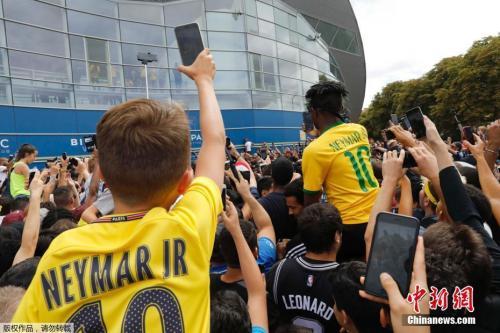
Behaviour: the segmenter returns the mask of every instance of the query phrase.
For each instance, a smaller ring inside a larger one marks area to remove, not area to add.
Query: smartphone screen
[[[35,171],[31,171],[29,174],[29,183],[30,185],[34,177],[36,172]]]
[[[473,133],[473,128],[470,126],[464,126],[462,129],[463,137],[472,144],[474,145],[475,143],[475,139]]]
[[[383,131],[385,131],[385,133],[387,140],[391,140],[396,138],[394,134],[391,130],[387,129]]]
[[[418,139],[422,138],[426,136],[426,129],[424,124],[423,115],[422,111],[421,111],[420,107],[415,107],[417,108],[410,109],[406,114],[408,120],[411,126],[411,129]]]
[[[416,161],[409,151],[407,150],[405,150],[405,155],[403,163],[403,168],[408,168],[417,167],[417,165]]]
[[[204,48],[198,24],[196,23],[192,23],[185,25],[179,26],[175,28],[175,33],[183,65],[188,66],[194,63],[195,59]]]
[[[307,132],[309,132],[313,130],[314,128],[314,126],[311,113],[309,112],[303,112],[303,120],[306,133]]]
[[[65,160],[67,159],[67,154],[68,153],[64,152],[62,154],[62,159]]]
[[[397,115],[395,114],[391,114],[391,121],[394,125],[398,125],[399,124],[399,120]]]
[[[364,286],[367,293],[377,296],[387,298],[387,295],[380,282],[380,274],[385,272],[391,275],[397,283],[402,295],[407,296],[411,277],[416,246],[420,223],[417,218],[392,213],[380,212],[377,217],[370,254],[367,267],[367,273]]]
[[[231,145],[231,141],[229,137],[226,137],[226,148],[228,148],[228,150]]]

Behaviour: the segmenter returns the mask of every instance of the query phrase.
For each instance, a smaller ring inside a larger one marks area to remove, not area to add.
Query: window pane
[[[259,1],[256,2],[257,6],[257,13],[259,18],[265,19],[272,22],[274,21],[273,7],[267,4],[265,4]]]
[[[217,32],[208,32],[208,36],[209,46],[211,50],[245,50],[245,43],[244,34],[239,33]]]
[[[67,0],[67,7],[72,8],[86,12],[104,15],[106,16],[117,17],[117,8],[116,3],[111,1],[95,0],[87,0],[83,1],[79,0]]]
[[[279,94],[265,92],[259,91],[252,91],[252,96],[253,104],[254,108],[280,109],[281,109],[281,99]]]
[[[247,31],[253,33],[258,34],[259,32],[259,30],[257,20],[256,18],[249,16],[247,16]]]
[[[167,90],[156,90],[150,89],[149,92],[149,97],[150,99],[154,99],[163,102],[170,102],[171,100],[170,92]],[[141,89],[134,88],[132,89],[126,89],[126,94],[127,100],[135,99],[140,98],[146,98],[146,92],[145,88],[139,88]]]
[[[119,43],[113,42],[108,42],[109,45],[110,59],[112,63],[116,63],[120,64],[122,63],[121,46]]]
[[[315,31],[311,25],[305,18],[300,15],[297,18],[297,31],[301,34],[305,36],[314,36],[316,32]],[[317,20],[313,18],[309,18],[316,23],[317,23]]]
[[[87,72],[87,66],[86,62],[82,61],[77,61],[73,60],[72,62],[72,66],[73,82],[79,84],[89,84],[89,82]]]
[[[263,73],[259,72],[251,72],[250,75],[251,73],[252,88],[255,89],[264,90],[264,84],[263,77]]]
[[[107,41],[90,38],[86,38],[86,40],[87,60],[91,61],[108,62],[108,52]]]
[[[166,34],[167,46],[176,48],[178,47],[177,42],[174,31],[174,29],[172,28],[167,27],[166,30]],[[200,31],[202,39],[204,45],[208,45],[207,42],[207,32],[205,31]]]
[[[316,59],[318,59],[313,55],[307,52],[300,50],[300,56],[301,64],[306,65],[313,68],[317,68],[317,63]]]
[[[53,83],[36,81],[12,79],[12,85],[14,104],[19,105],[29,105],[55,107],[74,107],[73,91],[73,87],[67,84]]]
[[[145,53],[150,52],[158,56],[158,62],[152,62],[147,66],[154,67],[164,67],[164,68],[168,67],[167,57],[167,53],[165,48],[160,48],[158,47],[129,44],[122,43],[123,61],[124,65],[125,64],[137,65],[141,63],[137,60],[137,54],[141,52],[141,53]]]
[[[163,25],[163,11],[161,6],[157,6],[153,4],[149,4],[145,5],[141,4],[123,3],[119,3],[120,15],[120,19],[126,19],[148,23],[155,24]]]
[[[218,90],[216,93],[219,104],[222,109],[232,109],[251,108],[252,106],[250,91],[224,91]]]
[[[114,86],[122,87],[124,86],[123,73],[122,66],[118,65],[111,65],[111,85]]]
[[[119,36],[118,21],[111,19],[83,13],[67,10],[68,16],[69,31],[74,33],[91,36],[99,37],[107,39],[118,40]]]
[[[266,57],[268,56],[262,56],[261,61],[262,59],[262,67],[264,72],[271,73],[277,73],[277,62],[276,58]]]
[[[332,46],[338,49],[345,50],[347,50],[351,42],[355,37],[355,36],[354,32],[342,28],[338,28],[338,31],[332,43]]]
[[[85,58],[85,53],[84,38],[79,36],[70,35],[69,37],[71,52],[71,58],[82,59],[84,60],[86,57]]]
[[[168,69],[148,67],[148,83],[149,89],[162,89],[169,88],[169,78]]]
[[[210,0],[205,2],[205,7],[207,11],[225,11],[233,13],[238,11],[242,11],[242,1],[244,0]]]
[[[6,45],[5,35],[5,31],[3,21],[0,21],[0,45],[1,47],[5,47]]]
[[[274,75],[270,74],[263,74],[264,84],[264,89],[270,91],[279,91],[279,88],[278,77]]]
[[[13,76],[26,78],[52,81],[71,82],[71,73],[69,60],[27,53],[17,51],[9,50],[9,56],[11,75]]]
[[[109,85],[110,81],[109,65],[102,63],[89,62],[88,65],[88,73],[89,81],[91,84],[102,85]]]
[[[8,62],[7,51],[4,49],[0,49],[0,74],[5,75],[9,75],[9,69]]]
[[[276,35],[277,35],[276,39],[281,42],[285,43],[290,44],[290,32],[287,28],[283,28],[279,26],[276,26]]]
[[[301,82],[298,80],[288,78],[284,77],[280,77],[281,91],[287,93],[294,94],[296,95],[301,94]]]
[[[275,8],[274,9],[274,13],[275,23],[283,26],[284,27],[288,28],[289,24],[288,19],[289,14],[279,9]]]
[[[252,35],[247,35],[248,49],[249,52],[252,52],[266,55],[276,57],[276,45],[275,41]]]
[[[316,28],[317,31],[321,33],[321,37],[325,42],[329,44],[332,40],[338,29],[338,27],[320,20]]]
[[[330,71],[330,67],[329,62],[319,58],[317,60],[318,66],[318,70],[326,73]]]
[[[12,104],[12,98],[11,89],[10,78],[0,77],[0,103],[3,104]]]
[[[6,22],[7,36],[9,44],[9,47],[24,50],[36,52],[52,54],[60,56],[69,57],[69,48],[67,35],[63,33],[59,33],[47,30],[9,22]]]
[[[196,89],[194,82],[183,74],[176,70],[170,69],[169,71],[170,81],[170,85],[172,89]]]
[[[198,91],[194,90],[173,90],[171,91],[172,99],[172,100],[176,102],[181,104],[185,109],[190,110],[195,110],[199,109]]]
[[[275,25],[272,23],[266,21],[260,20],[258,20],[259,30],[261,36],[268,37],[274,39],[276,38]]]
[[[145,78],[144,67],[123,66],[124,76],[125,87],[145,87]]]
[[[282,99],[283,107],[284,110],[299,111],[305,111],[305,101],[303,97],[299,95],[282,95]]]
[[[295,15],[289,15],[289,28],[294,31],[297,31],[297,19]]]
[[[207,20],[207,29],[210,30],[221,31],[225,31],[244,32],[244,15],[238,15],[226,13],[222,13],[206,12]]]
[[[243,52],[227,52],[213,51],[212,54],[218,70],[247,70],[247,63],[246,54]]]
[[[5,17],[15,20],[62,31],[66,31],[66,21],[65,10],[61,8],[36,1],[30,0],[5,0],[3,2],[5,14]]]
[[[294,47],[281,43],[277,43],[278,45],[278,55],[280,58],[295,62],[299,62],[299,55],[298,51],[299,50]]]
[[[197,22],[201,29],[205,29],[204,18],[205,13],[203,7],[203,1],[195,0],[196,1],[191,1],[168,3],[164,6],[165,21],[168,26],[173,27],[186,24]]]
[[[256,5],[255,0],[245,0],[246,13],[249,15],[256,16],[257,16],[256,7]]]
[[[248,80],[248,76],[247,72],[243,71],[219,71],[215,77],[215,81],[214,81],[216,89],[249,89]]]
[[[125,101],[124,90],[121,88],[95,87],[91,86],[75,86],[75,92],[76,108],[101,108],[106,109],[110,106],[116,105],[121,103]]]
[[[163,27],[137,23],[121,21],[120,23],[121,35],[122,41],[129,42],[144,44],[162,45],[166,45],[165,31]]]
[[[282,60],[279,60],[279,69],[280,75],[283,75],[295,78],[300,78],[300,66],[294,63]]]
[[[262,71],[261,59],[261,55],[257,54],[250,53],[249,55],[250,59],[250,69],[254,71]]]
[[[318,82],[318,73],[316,70],[306,67],[302,66],[302,80],[314,83]]]
[[[298,38],[298,34],[296,32],[290,31],[290,44],[296,47],[300,46],[299,45]]]

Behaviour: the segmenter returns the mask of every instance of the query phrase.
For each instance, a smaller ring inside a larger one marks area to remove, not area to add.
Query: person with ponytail
[[[10,174],[10,192],[13,198],[21,196],[30,196],[29,185],[29,165],[35,161],[38,151],[37,153],[36,147],[30,144],[23,144],[19,149],[16,156],[15,161]]]

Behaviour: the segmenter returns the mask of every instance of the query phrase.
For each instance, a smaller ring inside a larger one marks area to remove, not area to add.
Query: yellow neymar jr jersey
[[[158,206],[145,214],[112,215],[92,224],[66,231],[54,240],[40,262],[35,276],[17,310],[12,322],[73,322],[76,333],[79,328],[85,328],[80,332],[209,332],[210,323],[209,288],[209,263],[213,245],[218,214],[222,211],[220,191],[216,184],[208,178],[198,177],[191,184],[184,196],[170,212]]]
[[[367,222],[378,191],[378,183],[373,173],[370,160],[370,149],[367,132],[363,126],[358,124],[338,122],[326,130],[304,150],[302,162],[304,189],[305,194],[316,194],[323,190],[326,194],[329,202],[339,210],[344,224],[357,224]]]

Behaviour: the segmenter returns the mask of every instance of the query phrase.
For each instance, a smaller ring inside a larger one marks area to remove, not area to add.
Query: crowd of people
[[[240,152],[227,136],[213,86],[216,68],[209,50],[205,49],[190,67],[180,66],[178,70],[194,81],[199,92],[202,144],[195,161],[191,160],[189,123],[182,106],[142,98],[117,105],[106,112],[96,127],[96,150],[86,159],[65,156],[47,161],[45,170],[30,172],[30,166],[37,158],[37,147],[22,144],[13,160],[0,159],[0,323],[72,323],[79,332],[361,332],[500,332],[500,190],[499,177],[500,119],[478,130],[474,142],[443,140],[431,119],[424,117],[426,136],[418,141],[411,131],[394,124],[387,129],[395,139],[369,140],[366,128],[358,124],[345,122],[342,113],[346,90],[340,82],[326,81],[312,86],[306,94],[307,106],[318,134],[314,140],[281,149],[265,143],[258,145],[247,139]],[[378,214],[385,211],[418,218],[420,225],[413,263],[409,298],[390,274],[382,273],[378,278],[388,297],[376,297],[363,289]],[[474,317],[474,325],[407,325],[406,316],[414,314],[461,319]],[[456,307],[457,290],[473,290],[468,304]],[[443,291],[437,308],[429,298],[435,288]],[[415,296],[420,288],[426,292],[420,295],[420,311]],[[405,162],[410,154],[415,163],[409,167]]]

